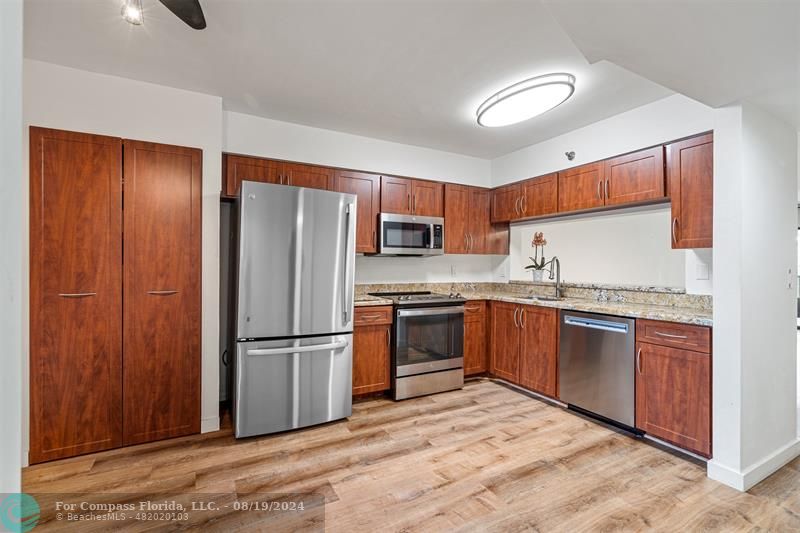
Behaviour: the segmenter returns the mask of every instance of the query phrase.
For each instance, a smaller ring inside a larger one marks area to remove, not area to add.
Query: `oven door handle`
[[[399,309],[396,316],[400,317],[427,316],[444,315],[450,315],[463,314],[465,310],[464,306],[447,306],[447,307],[415,309]]]

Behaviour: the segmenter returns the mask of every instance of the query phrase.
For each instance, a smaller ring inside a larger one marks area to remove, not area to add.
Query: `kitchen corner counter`
[[[354,306],[357,307],[380,306],[392,305],[393,303],[391,300],[367,295],[362,296],[357,296],[354,301]]]
[[[512,294],[475,292],[464,294],[465,298],[499,301],[512,303],[603,314],[689,324],[713,327],[713,318],[711,310],[698,308],[679,307],[649,304],[604,301],[576,298],[567,298],[556,301],[549,301]]]

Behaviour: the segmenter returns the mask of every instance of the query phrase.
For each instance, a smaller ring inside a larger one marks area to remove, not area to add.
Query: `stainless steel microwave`
[[[444,253],[443,245],[444,241],[444,219],[440,217],[429,217],[380,213],[379,218],[379,238],[378,255],[440,255]]]

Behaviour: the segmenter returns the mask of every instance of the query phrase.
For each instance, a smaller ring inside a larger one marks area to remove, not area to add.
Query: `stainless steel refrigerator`
[[[288,430],[326,422],[350,416],[352,411],[353,294],[355,251],[356,197],[350,194],[244,181],[236,204],[237,244],[235,323],[236,340],[234,370],[234,428],[236,438]]]

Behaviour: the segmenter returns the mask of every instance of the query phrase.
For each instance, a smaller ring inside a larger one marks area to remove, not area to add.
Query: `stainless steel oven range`
[[[392,341],[392,397],[397,400],[462,388],[464,383],[463,364],[464,318],[464,304],[466,300],[459,295],[449,295],[426,292],[408,293],[373,293],[373,295],[391,299],[394,304],[394,315]]]

